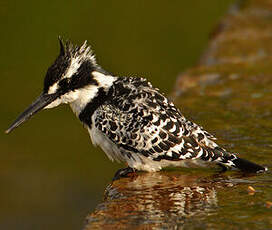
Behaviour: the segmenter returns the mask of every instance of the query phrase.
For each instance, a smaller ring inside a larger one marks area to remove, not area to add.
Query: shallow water
[[[271,205],[267,200],[271,199],[271,175],[246,175],[239,173],[219,173],[202,170],[192,170],[188,171],[177,170],[169,172],[147,173],[138,174],[130,178],[114,182],[106,187],[104,201],[98,205],[95,211],[87,216],[87,222],[84,229],[270,229],[272,224],[271,211]],[[255,191],[250,193],[249,186],[254,187]]]

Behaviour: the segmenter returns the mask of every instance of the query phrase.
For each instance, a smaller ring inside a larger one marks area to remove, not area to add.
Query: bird
[[[29,119],[40,110],[53,108],[61,104],[69,104],[72,110],[88,131],[93,145],[100,146],[110,160],[126,163],[127,167],[118,170],[113,179],[119,179],[137,171],[155,172],[169,166],[180,167],[191,167],[191,165],[202,165],[206,163],[214,163],[220,165],[224,171],[231,168],[246,172],[255,173],[267,171],[267,168],[242,158],[238,157],[236,153],[232,153],[221,147],[215,142],[216,138],[197,124],[187,119],[175,105],[158,88],[154,87],[147,79],[139,77],[125,77],[112,74],[105,70],[97,63],[96,58],[91,48],[86,41],[78,47],[68,40],[65,41],[59,37],[60,52],[54,63],[49,67],[45,76],[43,90],[39,97],[14,121],[6,131],[8,133]]]

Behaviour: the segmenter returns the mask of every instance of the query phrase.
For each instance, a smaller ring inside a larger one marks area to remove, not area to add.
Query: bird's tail
[[[255,173],[268,171],[268,169],[267,168],[257,164],[248,160],[244,159],[238,157],[234,154],[227,153],[225,152],[224,156],[220,158],[219,163],[229,167],[233,167],[245,172],[248,172]]]
[[[240,169],[242,171],[246,172],[250,172],[255,173],[268,171],[268,169],[267,168],[250,161],[249,161],[245,159],[240,158],[236,156],[236,159],[233,159],[232,161],[234,165],[234,167]]]
[[[225,167],[225,166],[229,167],[233,167],[245,172],[248,172],[255,173],[268,171],[268,169],[267,168],[250,161],[245,159],[240,158],[236,155],[228,152],[222,148],[218,147],[217,147],[212,150],[213,156],[217,159],[213,159],[217,162],[222,166]]]

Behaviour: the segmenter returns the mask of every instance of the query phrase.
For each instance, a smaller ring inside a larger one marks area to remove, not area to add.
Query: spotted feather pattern
[[[128,158],[135,159],[136,155],[157,161],[179,161],[187,159],[201,159],[205,161],[214,161],[232,164],[230,160],[236,157],[228,153],[214,142],[215,138],[201,127],[192,122],[187,120],[181,113],[157,88],[153,88],[150,82],[142,78],[119,78],[114,82],[112,96],[94,112],[95,127],[103,133],[121,150],[122,154],[126,155],[123,160],[126,162]],[[122,160],[118,157],[113,155],[112,158],[118,160]]]

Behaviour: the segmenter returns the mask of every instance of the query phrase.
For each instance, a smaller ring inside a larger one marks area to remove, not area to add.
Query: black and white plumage
[[[238,168],[244,171],[255,172],[266,171],[267,169],[254,163],[242,159],[220,147],[214,142],[215,138],[201,127],[186,119],[178,109],[158,89],[153,87],[150,82],[143,78],[114,76],[105,71],[98,65],[92,52],[86,42],[80,47],[74,46],[68,42],[64,45],[60,39],[60,53],[54,63],[48,70],[44,82],[44,90],[40,97],[24,112],[18,118],[6,132],[9,132],[31,117],[35,113],[44,108],[52,108],[64,103],[68,103],[76,115],[89,131],[93,144],[101,147],[110,159],[128,163],[130,170],[120,171],[120,175],[134,170],[157,171],[167,166],[184,166],[188,162],[214,162],[224,166]]]

